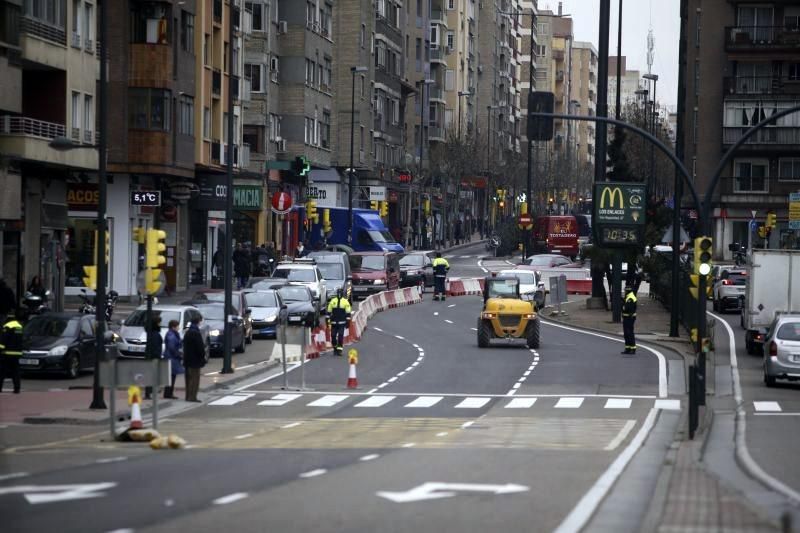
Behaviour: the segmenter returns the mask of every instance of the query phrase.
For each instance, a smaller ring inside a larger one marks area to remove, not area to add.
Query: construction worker
[[[636,354],[636,344],[634,331],[634,327],[636,319],[637,302],[637,298],[631,285],[626,285],[622,312],[623,328],[625,345],[625,349],[621,354]]]
[[[343,356],[343,341],[345,328],[348,327],[351,319],[351,305],[347,299],[343,294],[342,288],[337,289],[337,295],[328,302],[327,310],[328,316],[328,322],[331,327],[331,340],[334,351],[334,355]]]
[[[445,280],[450,267],[448,261],[442,257],[441,252],[436,252],[435,257],[432,263],[434,274],[434,294],[433,299],[435,300],[439,299],[444,302],[446,296],[445,291]]]
[[[12,314],[9,319],[3,324],[2,331],[0,338],[0,392],[2,392],[2,387],[6,377],[10,377],[12,380],[15,394],[19,394],[21,387],[20,370],[19,365],[22,354],[23,340],[23,326]]]

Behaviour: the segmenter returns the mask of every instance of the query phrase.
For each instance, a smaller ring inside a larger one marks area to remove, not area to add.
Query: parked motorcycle
[[[257,277],[271,277],[275,266],[275,262],[273,258],[263,255],[258,258],[256,266],[254,270],[253,275]]]
[[[48,289],[43,295],[37,294],[30,291],[26,291],[23,298],[22,306],[23,319],[26,320],[32,316],[42,314],[51,310],[48,305],[48,299],[51,293]]]
[[[493,233],[486,243],[486,250],[492,252],[496,257],[497,250],[500,245],[500,239],[498,235]]]
[[[87,295],[85,289],[81,289],[81,295],[82,303],[78,309],[79,313],[95,315],[96,311],[95,297]],[[117,292],[113,290],[107,292],[104,312],[105,320],[110,321],[119,296]]]

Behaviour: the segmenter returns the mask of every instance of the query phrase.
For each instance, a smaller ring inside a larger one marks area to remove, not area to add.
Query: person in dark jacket
[[[234,272],[237,279],[238,288],[241,289],[245,287],[250,276],[251,272],[251,260],[250,253],[239,243],[233,253]]]
[[[635,327],[637,304],[637,298],[632,287],[626,284],[625,289],[625,296],[623,304],[622,315],[623,326],[625,345],[625,349],[621,354],[636,354],[636,346],[634,326]]]
[[[184,374],[185,370],[182,364],[182,357],[181,353],[182,341],[179,334],[179,321],[175,320],[170,320],[169,324],[169,328],[165,337],[165,345],[164,354],[171,364],[171,386],[165,387],[164,398],[171,399],[175,399],[174,390],[176,379],[178,374]]]
[[[4,279],[0,279],[0,323],[5,323],[6,319],[13,313],[15,312],[17,305],[15,295],[13,291],[6,283]]]
[[[200,317],[196,316],[192,321],[184,336],[183,343],[184,357],[183,361],[186,371],[185,382],[186,380],[186,401],[193,402],[197,402],[201,401],[197,397],[200,379],[200,370],[206,364],[205,355],[205,343],[199,329]]]
[[[154,316],[150,324],[147,333],[145,353],[145,359],[162,359],[162,348],[163,340],[160,331],[161,316]],[[152,399],[153,387],[145,387],[145,399]]]

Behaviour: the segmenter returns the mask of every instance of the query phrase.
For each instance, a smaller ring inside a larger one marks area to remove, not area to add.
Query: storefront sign
[[[398,179],[399,183],[409,184],[412,183],[413,178],[412,174],[408,173],[402,173],[398,175]]]
[[[263,190],[262,186],[250,186],[236,185],[234,188],[234,196],[233,201],[234,209],[241,210],[261,210],[262,206]]]
[[[70,210],[84,210],[92,211],[96,210],[99,202],[99,192],[97,184],[69,183],[67,191],[67,205]]]
[[[227,189],[225,176],[215,176],[207,175],[198,177],[199,194],[194,203],[195,207],[202,210],[226,210],[226,193]]]
[[[292,199],[290,194],[286,192],[275,192],[272,197],[271,202],[273,212],[279,214],[284,214],[288,213],[291,209],[292,205]]]
[[[317,207],[336,207],[338,202],[338,183],[316,183],[313,185],[306,187],[305,193],[305,197],[310,200],[315,200],[317,203]]]
[[[130,204],[136,206],[161,206],[161,191],[131,191],[130,196]]]
[[[369,189],[369,197],[370,201],[386,201],[386,186],[370,186]]]

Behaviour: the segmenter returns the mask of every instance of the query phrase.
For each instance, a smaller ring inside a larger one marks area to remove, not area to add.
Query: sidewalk
[[[712,531],[760,532],[779,531],[777,524],[772,523],[735,488],[728,485],[707,470],[704,463],[705,442],[711,431],[713,415],[701,408],[699,428],[694,440],[688,440],[686,408],[672,446],[666,456],[658,487],[651,501],[643,531],[666,533]],[[636,326],[636,342],[643,342],[671,350],[683,357],[686,367],[694,361],[694,351],[682,326],[679,339],[668,337],[670,314],[659,302],[650,299],[646,293],[639,293]],[[622,324],[612,322],[611,312],[603,310],[588,310],[585,305],[586,297],[570,295],[568,303],[562,305],[563,316],[549,316],[550,306],[542,313],[545,319],[622,337]],[[685,394],[681,401],[685,407],[688,400]],[[730,457],[731,464],[736,458]]]

